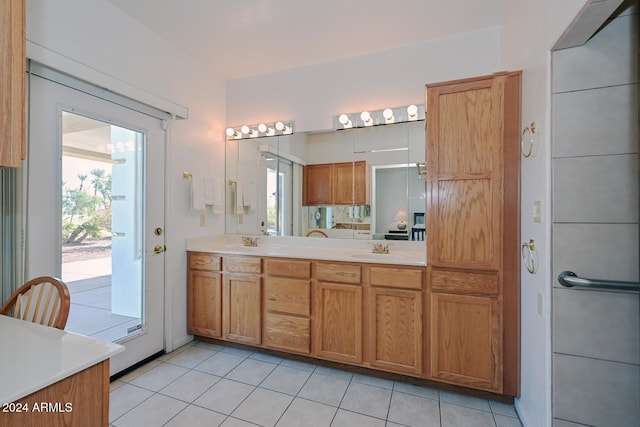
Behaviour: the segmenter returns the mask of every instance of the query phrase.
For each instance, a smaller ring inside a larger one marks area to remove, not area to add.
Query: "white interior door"
[[[66,329],[75,332],[123,344],[127,349],[110,361],[112,375],[164,349],[164,194],[165,134],[161,120],[53,81],[33,75],[30,86],[30,135],[26,179],[26,244],[25,255],[26,279],[46,274],[61,277],[70,287],[72,307]],[[89,259],[89,240],[106,242],[110,249],[102,257]],[[72,247],[80,261],[63,262],[62,247]],[[107,216],[104,224],[95,224]],[[80,167],[89,167],[90,172],[83,171]]]

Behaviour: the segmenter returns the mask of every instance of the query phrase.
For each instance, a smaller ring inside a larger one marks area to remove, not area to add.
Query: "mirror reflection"
[[[226,232],[232,234],[265,234],[269,235],[398,240],[424,240],[425,185],[415,164],[424,162],[424,121],[332,131],[323,131],[226,141]]]

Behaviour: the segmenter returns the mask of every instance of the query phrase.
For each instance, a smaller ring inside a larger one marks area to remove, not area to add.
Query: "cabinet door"
[[[332,164],[320,164],[316,165],[308,165],[304,167],[303,174],[303,205],[307,206],[320,205],[328,205],[332,204]]]
[[[221,273],[217,272],[194,270],[190,270],[189,273],[187,293],[188,303],[187,311],[188,315],[187,324],[187,330],[191,334],[214,338],[222,338],[222,312],[221,308],[222,294],[222,286]]]
[[[343,163],[337,163],[334,165],[333,180],[333,204],[340,205],[354,205],[354,162],[345,162]]]
[[[500,228],[502,209],[502,147],[503,141],[502,98],[503,86],[491,77],[477,80],[428,87],[427,94],[429,117],[426,146],[428,203],[427,208],[427,245],[428,265],[435,267],[444,267],[491,270],[499,270],[501,249]]]
[[[256,345],[261,344],[261,278],[249,275],[235,275],[225,274],[223,285],[224,338],[230,340]]]
[[[420,375],[422,371],[422,292],[372,287],[369,291],[368,306],[369,304],[370,364],[375,367],[400,373]]]
[[[17,167],[21,166],[21,160],[25,158],[26,146],[26,123],[25,110],[26,84],[25,11],[25,0],[0,0],[0,166]]]
[[[431,378],[470,387],[502,393],[501,344],[501,332],[499,324],[499,305],[496,297],[484,297],[438,293],[431,293],[430,331],[431,335],[430,364]]]
[[[315,310],[317,323],[315,329],[315,352],[318,357],[339,361],[355,363],[361,363],[362,359],[362,288],[358,285],[350,285],[334,283],[317,282],[315,290]]]
[[[370,172],[368,163],[365,161],[356,161],[353,165],[353,205],[361,205],[370,204]]]

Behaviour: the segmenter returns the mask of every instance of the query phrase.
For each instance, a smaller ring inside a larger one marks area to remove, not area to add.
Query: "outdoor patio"
[[[106,258],[96,258],[87,260],[62,263],[62,279],[68,286],[71,296],[71,308],[65,330],[93,337],[107,341],[113,341],[128,335],[127,329],[140,324],[140,319],[111,313],[111,257]]]

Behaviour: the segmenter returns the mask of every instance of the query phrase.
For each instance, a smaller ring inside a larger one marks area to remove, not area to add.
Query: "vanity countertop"
[[[6,316],[0,315],[0,341],[2,345],[0,356],[0,404],[11,403],[107,359],[124,350],[123,346],[65,331]]]
[[[222,236],[187,239],[186,246],[186,251],[203,252],[236,255],[245,255],[337,261],[404,265],[415,266],[426,266],[426,249],[424,241],[398,241],[343,239],[278,236],[249,236],[258,238],[258,243],[256,247],[242,245],[242,235],[220,235]],[[389,253],[372,253],[372,244],[389,245]]]

